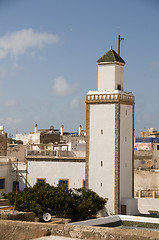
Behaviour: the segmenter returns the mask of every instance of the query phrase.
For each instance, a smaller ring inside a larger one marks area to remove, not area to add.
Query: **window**
[[[127,109],[126,111],[126,116],[127,114]]]
[[[102,184],[101,182],[101,186],[102,188]]]
[[[125,137],[125,142],[127,142],[127,137]]]
[[[117,90],[121,90],[121,85],[119,83],[117,86]]]
[[[159,145],[157,145],[157,150],[159,150]]]
[[[12,190],[14,191],[18,190],[16,191],[19,191],[19,182],[18,181],[14,181],[13,183]]]
[[[37,178],[37,182],[46,182],[46,179],[44,178]]]
[[[5,179],[3,178],[4,179],[0,179],[0,189],[5,189]]]
[[[101,168],[103,165],[103,161],[101,161]]]
[[[68,179],[60,179],[58,182],[59,187],[61,185],[66,185],[67,189],[68,187]]]
[[[101,134],[104,134],[104,132],[102,128],[101,130]]]

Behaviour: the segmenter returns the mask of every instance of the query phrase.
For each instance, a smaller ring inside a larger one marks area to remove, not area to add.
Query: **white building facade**
[[[85,158],[73,158],[65,157],[67,158],[61,157],[63,158],[57,157],[52,157],[46,156],[48,157],[36,156],[38,157],[32,156],[28,156],[27,159],[27,173],[28,171],[27,180],[27,185],[29,186],[33,186],[36,182],[41,181],[42,181],[46,182],[54,186],[57,186],[63,184],[67,185],[68,188],[79,188],[84,187],[85,183]]]
[[[98,65],[98,91],[88,91],[86,98],[86,174],[86,186],[99,194],[100,196],[108,198],[107,206],[108,210],[114,214],[119,214],[122,212],[126,211],[126,205],[121,202],[126,198],[132,198],[133,196],[134,183],[133,176],[133,158],[134,120],[134,97],[132,93],[124,92],[124,68],[125,62],[114,50],[110,49],[106,54],[97,61]]]

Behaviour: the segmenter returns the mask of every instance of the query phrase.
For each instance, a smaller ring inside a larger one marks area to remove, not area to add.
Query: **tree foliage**
[[[31,211],[35,213],[37,217],[39,217],[42,221],[42,215],[50,209],[50,214],[65,218],[69,218],[74,221],[87,219],[91,218],[96,215],[99,210],[103,209],[104,206],[107,200],[102,198],[97,194],[91,190],[85,188],[73,189],[68,189],[63,185],[55,187],[48,184],[49,183],[38,182],[32,187],[27,187],[22,191],[18,191],[17,195],[13,192],[7,194],[3,193],[3,198],[10,200],[10,204],[14,206],[16,201],[15,209],[21,211],[27,211],[25,212]]]

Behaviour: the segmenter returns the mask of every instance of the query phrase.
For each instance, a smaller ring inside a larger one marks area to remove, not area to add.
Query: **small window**
[[[125,137],[125,142],[127,142],[127,137]]]
[[[19,182],[18,181],[14,181],[13,183],[12,190],[14,191],[18,190],[16,191],[19,191]]]
[[[46,182],[46,179],[44,178],[37,178],[37,182]]]
[[[0,189],[5,189],[5,179],[3,178],[4,179],[0,179]]]
[[[104,134],[104,132],[102,128],[101,130],[101,134]]]
[[[127,115],[127,109],[126,111],[126,117]]]
[[[67,189],[68,187],[68,179],[60,179],[58,182],[58,184],[59,186],[64,185],[66,185]]]
[[[103,161],[101,161],[101,167],[103,167]]]
[[[159,150],[159,145],[157,145],[157,150]]]
[[[117,90],[121,90],[121,85],[119,83],[117,86]]]
[[[82,187],[85,188],[86,187],[86,183],[84,179],[83,179],[82,183]]]
[[[102,181],[101,183],[101,188],[102,186]]]

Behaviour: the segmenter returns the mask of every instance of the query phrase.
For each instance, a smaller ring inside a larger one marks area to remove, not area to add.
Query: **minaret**
[[[133,149],[134,127],[134,98],[133,94],[124,91],[124,67],[125,63],[123,59],[111,48],[108,52],[97,61],[98,67],[98,91],[88,91],[86,98],[86,186],[99,194],[100,196],[108,198],[107,207],[110,212],[114,214],[120,214],[123,207],[123,200],[126,198],[132,198],[133,196],[134,183],[133,174]]]

